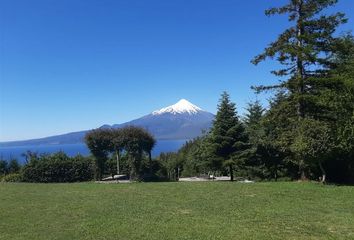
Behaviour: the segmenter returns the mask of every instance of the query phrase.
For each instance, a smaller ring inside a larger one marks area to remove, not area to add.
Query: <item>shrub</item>
[[[19,173],[21,169],[21,165],[18,161],[17,159],[13,158],[9,160],[11,161],[7,161],[3,159],[0,159],[0,182],[2,177],[5,175],[15,173]]]
[[[8,162],[6,160],[0,159],[0,175],[4,175],[7,174],[8,166]]]
[[[13,173],[6,175],[2,177],[1,181],[4,182],[22,182],[23,178],[22,179],[22,174],[18,173]]]
[[[21,165],[18,161],[17,159],[11,159],[8,164],[7,169],[8,173],[19,173],[21,169]]]
[[[53,182],[74,182],[87,181],[92,180],[94,173],[93,163],[92,159],[79,155],[75,157],[68,157],[64,152],[60,152],[50,155],[43,155],[39,157],[31,159],[31,161],[23,167],[22,172],[23,177],[23,181],[28,182],[42,182],[46,183]]]

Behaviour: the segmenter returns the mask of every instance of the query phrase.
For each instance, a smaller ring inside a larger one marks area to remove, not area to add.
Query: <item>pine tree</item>
[[[321,100],[327,104],[328,112],[329,117],[327,123],[331,128],[331,132],[334,143],[334,150],[330,159],[326,162],[324,167],[327,171],[329,180],[344,183],[354,183],[354,99],[354,36],[347,34],[339,39],[336,49],[336,54],[333,60],[333,66],[330,75],[327,79],[326,89],[321,96]]]
[[[245,125],[246,131],[249,138],[250,145],[249,154],[246,161],[245,167],[245,171],[247,176],[252,179],[257,178],[264,178],[265,168],[264,170],[264,165],[262,162],[262,156],[259,151],[260,145],[264,137],[265,131],[264,133],[264,128],[262,124],[263,117],[265,110],[262,106],[258,100],[253,102],[248,103],[243,121]]]
[[[261,121],[263,117],[265,110],[262,106],[258,100],[253,102],[248,103],[246,110],[247,111],[245,115],[244,121],[246,128],[250,141],[252,144],[256,144],[263,134],[263,130],[262,126]]]
[[[255,87],[258,91],[275,88],[284,89],[287,96],[282,107],[284,111],[279,112],[283,115],[288,114],[285,118],[287,125],[284,129],[281,136],[284,148],[292,149],[300,170],[301,178],[305,178],[305,166],[308,161],[299,149],[290,145],[295,144],[295,139],[304,139],[298,134],[307,134],[302,130],[310,128],[303,127],[305,122],[306,123],[313,119],[318,120],[323,116],[323,108],[319,106],[322,102],[318,100],[318,94],[325,78],[332,65],[332,60],[334,53],[333,47],[337,40],[333,35],[334,32],[339,25],[346,22],[344,14],[338,13],[331,15],[324,15],[320,12],[330,6],[335,4],[338,0],[289,0],[288,4],[284,6],[267,10],[265,15],[283,14],[287,14],[292,25],[281,34],[278,39],[270,44],[263,53],[255,57],[252,62],[257,64],[269,57],[277,60],[284,68],[272,71],[273,74],[284,79],[279,85],[273,86],[263,86]]]
[[[322,75],[327,68],[331,65],[332,47],[336,40],[332,35],[338,25],[346,22],[343,13],[338,13],[329,16],[319,15],[322,10],[335,4],[338,0],[290,0],[288,4],[282,7],[276,8],[272,8],[266,11],[266,15],[269,16],[276,14],[288,14],[290,22],[294,22],[293,26],[285,30],[278,38],[267,47],[263,53],[255,57],[252,61],[255,65],[269,57],[274,58],[285,67],[271,72],[279,77],[287,76],[288,78],[279,85],[266,87],[262,86],[258,87],[259,90],[275,87],[281,87],[285,88],[291,92],[299,95],[297,99],[297,108],[299,117],[305,117],[305,108],[302,95],[309,90],[308,84],[311,76]]]
[[[238,164],[244,160],[245,149],[247,149],[248,143],[248,138],[246,134],[245,129],[243,125],[239,120],[237,115],[236,108],[235,104],[230,101],[228,93],[224,92],[221,96],[220,102],[218,106],[218,111],[215,118],[208,140],[209,144],[209,150],[211,150],[212,154],[217,159],[214,164],[219,164],[225,167],[228,167],[231,179],[232,182],[234,178],[233,169],[235,164]]]

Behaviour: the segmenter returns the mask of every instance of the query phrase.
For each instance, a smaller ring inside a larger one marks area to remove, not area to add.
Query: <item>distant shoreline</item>
[[[5,160],[9,160],[13,158],[19,159],[18,160],[23,163],[25,161],[25,157],[21,155],[28,151],[36,152],[40,154],[41,153],[52,153],[60,151],[66,152],[65,153],[70,156],[74,156],[78,154],[85,156],[89,155],[90,153],[88,149],[84,143],[74,143],[72,144],[41,144],[35,145],[13,146],[0,146],[0,158]],[[174,152],[178,150],[185,142],[190,139],[177,139],[175,140],[158,140],[157,144],[152,153],[153,157],[158,156],[162,152]]]

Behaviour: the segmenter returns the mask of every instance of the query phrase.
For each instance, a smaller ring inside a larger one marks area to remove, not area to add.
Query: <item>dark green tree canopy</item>
[[[338,81],[331,81],[330,76],[335,64],[333,60],[338,54],[340,38],[333,35],[337,27],[347,21],[342,13],[335,13],[327,16],[323,10],[337,3],[337,0],[289,0],[287,4],[281,7],[272,8],[266,11],[266,15],[283,14],[288,15],[291,26],[287,29],[259,55],[252,60],[255,65],[267,58],[274,58],[284,67],[271,72],[281,78],[282,82],[275,86],[260,86],[255,89],[259,91],[274,88],[281,89],[283,95],[271,107],[266,119],[268,128],[273,144],[284,153],[290,153],[289,159],[297,163],[301,173],[301,178],[305,178],[305,172],[310,165],[317,161],[321,167],[324,158],[319,159],[319,153],[316,160],[309,152],[320,152],[318,145],[325,142],[327,147],[333,145],[328,143],[327,134],[334,131],[317,128],[322,134],[314,134],[311,126],[322,125],[330,126],[328,119],[333,118],[333,112],[330,108],[330,101],[328,96],[332,95],[334,89],[342,84]]]
[[[217,166],[220,165],[229,167],[229,171],[231,176],[231,180],[233,180],[233,165],[243,159],[243,154],[248,145],[248,137],[246,133],[245,129],[243,125],[239,120],[237,115],[236,108],[235,104],[231,102],[228,93],[223,92],[218,106],[218,111],[217,113],[207,141],[207,145],[211,155],[214,159],[213,164]]]
[[[122,143],[123,149],[127,151],[128,152],[135,153],[141,151],[150,152],[153,148],[155,146],[156,142],[155,138],[146,130],[144,128],[133,126],[128,126],[118,130],[116,136],[118,140],[117,141]]]
[[[85,141],[92,154],[95,155],[99,154],[100,155],[105,155],[109,153],[112,149],[112,130],[110,129],[94,129],[87,133],[85,137]]]
[[[132,126],[128,126],[120,129],[106,128],[96,129],[91,131],[85,136],[85,140],[87,145],[91,152],[95,156],[96,162],[96,179],[102,178],[106,161],[109,154],[113,152],[117,153],[117,157],[119,160],[120,152],[124,151],[130,155],[132,163],[131,166],[133,170],[131,174],[135,176],[139,173],[142,155],[144,152],[148,154],[151,164],[151,152],[156,143],[155,138],[146,130],[140,127]],[[118,161],[117,165],[120,163]]]
[[[253,59],[252,63],[257,64],[267,58],[274,58],[285,67],[271,72],[279,77],[287,76],[287,78],[278,85],[274,86],[259,86],[255,88],[258,91],[276,87],[281,87],[285,88],[291,92],[301,95],[312,89],[311,84],[311,77],[324,74],[331,64],[331,59],[333,56],[333,46],[337,39],[332,35],[340,24],[347,22],[343,13],[337,13],[330,15],[321,14],[322,10],[335,4],[338,0],[290,0],[288,4],[284,6],[270,9],[266,11],[266,15],[270,16],[276,14],[287,14],[289,17],[289,21],[295,23],[279,35],[278,39],[271,43],[264,51]],[[303,115],[303,107],[301,101],[303,96],[297,96],[296,98],[299,103],[299,114]]]
[[[264,130],[261,124],[265,111],[265,110],[262,106],[259,101],[254,101],[256,102],[252,102],[248,103],[246,110],[247,112],[245,113],[244,122],[246,129],[248,135],[251,143],[255,144],[260,141],[260,140],[264,134]]]
[[[210,136],[213,142],[215,154],[220,157],[227,160],[230,156],[230,154],[234,152],[234,148],[235,140],[238,136],[236,136],[237,132],[242,127],[237,117],[236,108],[235,104],[230,101],[229,93],[223,91],[220,101],[218,105],[218,110],[212,127]]]

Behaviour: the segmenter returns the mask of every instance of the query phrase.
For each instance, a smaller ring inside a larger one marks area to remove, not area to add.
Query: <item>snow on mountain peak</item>
[[[180,99],[176,104],[157,110],[152,113],[154,115],[158,115],[166,113],[177,114],[186,113],[191,114],[195,114],[202,110],[202,109],[193,104],[188,101],[184,99]]]

